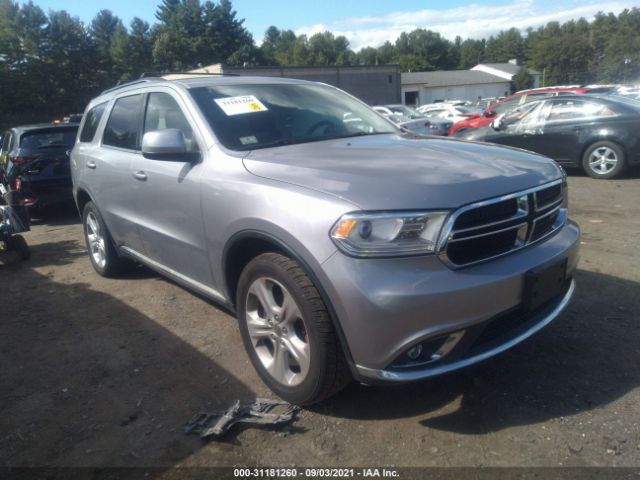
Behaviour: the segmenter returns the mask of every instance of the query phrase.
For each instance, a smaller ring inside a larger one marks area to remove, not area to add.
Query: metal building
[[[311,66],[232,67],[220,64],[216,64],[194,70],[192,72],[209,73],[229,73],[241,75],[262,76],[276,76],[321,82],[335,86],[349,93],[370,105],[401,103],[401,81],[400,66],[396,64],[382,65]]]

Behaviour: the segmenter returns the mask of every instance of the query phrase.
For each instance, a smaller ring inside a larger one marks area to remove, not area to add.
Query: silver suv
[[[353,379],[366,383],[413,381],[456,370],[493,356],[524,340],[557,317],[572,298],[580,228],[567,218],[567,190],[564,172],[551,160],[525,151],[437,137],[422,137],[403,132],[361,102],[336,88],[316,83],[286,79],[239,77],[172,77],[143,79],[106,91],[88,105],[72,155],[74,194],[82,219],[91,263],[99,274],[112,277],[135,260],[236,311],[247,354],[264,382],[283,399],[305,405],[328,397]]]

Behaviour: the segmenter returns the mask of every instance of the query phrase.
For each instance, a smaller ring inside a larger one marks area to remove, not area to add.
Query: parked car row
[[[440,118],[449,120],[455,124],[477,113],[479,111],[462,105],[458,105],[447,103],[436,103],[419,107],[417,110],[427,115],[430,119],[435,118]]]
[[[453,124],[453,121],[442,118],[432,118],[422,113],[411,107],[400,104],[393,104],[389,105],[382,105],[374,106],[373,109],[380,114],[400,127],[415,134],[424,135],[446,136]]]
[[[33,208],[72,200],[69,155],[74,145],[78,129],[78,123],[23,125],[10,129],[3,133],[0,149],[0,180],[11,189],[21,193],[27,206]]]
[[[565,167],[582,168],[590,177],[607,179],[619,176],[627,167],[640,164],[640,101],[617,95],[556,95],[523,103],[492,118],[485,125],[476,128],[458,129],[454,136],[462,139],[497,143],[525,149],[550,157]]]

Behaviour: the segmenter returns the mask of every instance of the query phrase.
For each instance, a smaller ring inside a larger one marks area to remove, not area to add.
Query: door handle
[[[133,177],[138,180],[144,181],[147,180],[147,176],[145,172],[140,170],[140,171],[135,172],[133,173]]]
[[[90,160],[86,162],[87,169],[88,168],[93,169],[96,169],[96,165],[95,161],[91,160]]]

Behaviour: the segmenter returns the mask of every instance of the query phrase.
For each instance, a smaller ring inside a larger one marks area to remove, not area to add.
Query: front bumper
[[[336,253],[322,265],[321,280],[334,308],[355,366],[355,374],[364,382],[386,381],[391,382],[413,381],[456,370],[491,357],[517,344],[535,333],[559,315],[569,302],[575,290],[575,284],[571,276],[577,265],[580,229],[573,221],[569,222],[546,240],[504,257],[455,271],[448,268],[435,256],[388,259],[357,259]],[[565,290],[559,296],[531,314],[517,317],[522,302],[526,273],[542,265],[567,261],[567,282]],[[456,348],[445,349],[441,358],[418,368],[400,369],[392,365],[412,346],[449,336],[460,342]],[[505,335],[496,335],[481,345],[474,341],[488,326],[504,328]],[[513,329],[509,315],[514,316]]]

